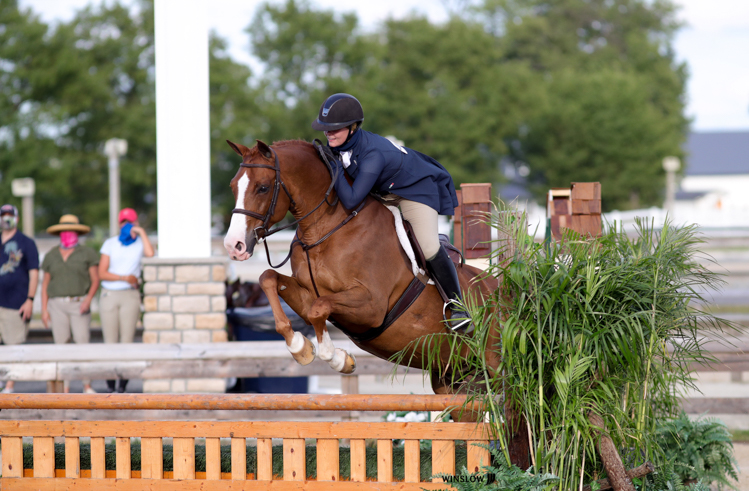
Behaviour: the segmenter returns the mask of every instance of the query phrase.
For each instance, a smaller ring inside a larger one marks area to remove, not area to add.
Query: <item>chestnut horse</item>
[[[397,237],[393,213],[370,195],[355,211],[345,209],[335,198],[330,170],[323,161],[312,144],[302,141],[281,141],[271,146],[259,141],[252,149],[228,141],[243,163],[230,185],[237,202],[224,243],[230,258],[242,261],[251,256],[258,241],[264,240],[270,226],[282,220],[289,211],[297,222],[297,234],[290,253],[292,276],[285,276],[270,268],[261,275],[259,283],[268,298],[274,314],[277,332],[284,337],[288,349],[297,362],[304,365],[313,361],[316,354],[312,343],[298,332],[293,331],[279,301],[279,296],[315,330],[319,348],[317,355],[341,373],[352,373],[355,368],[355,359],[344,350],[334,346],[325,323],[329,318],[354,335],[351,340],[362,349],[386,360],[422,336],[438,333],[455,336],[443,323],[443,301],[435,286],[427,285],[423,292],[395,322],[377,337],[364,341],[357,336],[379,326],[415,277],[410,262]],[[497,280],[468,265],[456,265],[464,295],[485,299],[498,288]],[[461,388],[449,386],[444,375],[431,373],[431,386],[436,394],[454,393]],[[418,352],[404,356],[404,364],[420,369],[426,366],[423,360],[424,353]],[[489,350],[487,361],[495,367],[498,361],[496,350]],[[487,346],[496,346],[499,341],[497,333]],[[522,465],[527,459],[516,462]]]
[[[301,141],[286,141],[275,144],[272,149],[260,141],[253,149],[229,142],[233,149],[243,157],[243,164],[259,167],[242,167],[230,184],[236,199],[236,209],[223,245],[234,260],[244,260],[252,256],[257,240],[255,230],[263,225],[260,218],[240,214],[250,210],[264,219],[271,206],[273,188],[278,181],[274,167],[277,154],[282,188],[289,192],[276,193],[277,205],[266,226],[278,223],[289,210],[298,222],[297,236],[302,244],[314,244],[350,217],[352,218],[316,247],[309,249],[309,266],[305,251],[298,244],[292,245],[291,258],[292,276],[288,277],[271,270],[264,271],[260,279],[260,284],[276,314],[277,331],[283,336],[292,355],[301,364],[310,364],[315,355],[312,343],[291,330],[288,321],[280,309],[279,296],[285,300],[300,316],[314,326],[320,351],[317,355],[341,373],[352,373],[356,363],[351,355],[332,344],[325,322],[331,317],[350,332],[360,334],[381,325],[386,315],[414,278],[410,263],[398,240],[393,214],[375,199],[369,196],[355,215],[337,202],[334,207],[324,202],[332,177],[312,145]],[[442,321],[442,300],[436,288],[429,285],[407,311],[380,335],[368,342],[351,339],[363,349],[385,359],[405,348],[411,341],[426,334],[450,332]],[[484,297],[495,290],[498,284],[493,278],[471,282],[481,271],[468,265],[458,265],[462,290]],[[415,368],[422,368],[420,357],[414,357],[411,362]],[[333,190],[326,201],[335,202]],[[438,385],[435,392],[445,389]]]

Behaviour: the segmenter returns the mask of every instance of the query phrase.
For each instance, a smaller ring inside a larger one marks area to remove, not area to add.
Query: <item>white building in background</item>
[[[749,232],[749,131],[733,131],[729,132],[695,132],[690,134],[686,143],[684,169],[676,196],[672,222],[678,225],[694,223],[705,229]],[[627,226],[633,223],[635,217],[644,217],[654,219],[656,226],[664,222],[667,213],[661,208],[607,213],[604,218],[610,222],[614,220]]]
[[[686,171],[681,183],[681,196],[676,196],[682,206],[692,205],[694,209],[718,213],[723,212],[730,215],[749,212],[749,131],[744,132],[726,132],[692,133],[687,142],[686,149],[688,153]]]

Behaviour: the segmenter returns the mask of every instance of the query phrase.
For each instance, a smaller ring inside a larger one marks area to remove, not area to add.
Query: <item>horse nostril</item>
[[[237,244],[235,246],[236,250],[240,252],[242,251],[243,247],[243,243],[241,242],[237,242]]]

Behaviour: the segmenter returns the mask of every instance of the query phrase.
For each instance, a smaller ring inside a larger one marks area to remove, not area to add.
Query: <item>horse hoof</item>
[[[315,360],[316,352],[315,347],[311,341],[300,333],[295,333],[295,338],[297,334],[303,341],[303,345],[300,350],[291,353],[296,362],[303,366],[311,363]]]
[[[356,360],[354,356],[346,352],[346,357],[344,365],[340,373],[347,374],[351,374],[355,372],[356,368]]]

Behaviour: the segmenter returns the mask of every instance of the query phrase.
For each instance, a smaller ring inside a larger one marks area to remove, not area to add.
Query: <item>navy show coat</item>
[[[384,137],[359,129],[345,145],[331,149],[349,163],[345,170],[348,175],[354,179],[353,187],[347,183],[344,174],[340,172],[334,188],[346,209],[354,209],[371,191],[385,196],[391,193],[409,200],[428,205],[442,215],[453,215],[458,202],[453,182],[449,172],[436,160],[412,149],[398,146]]]

